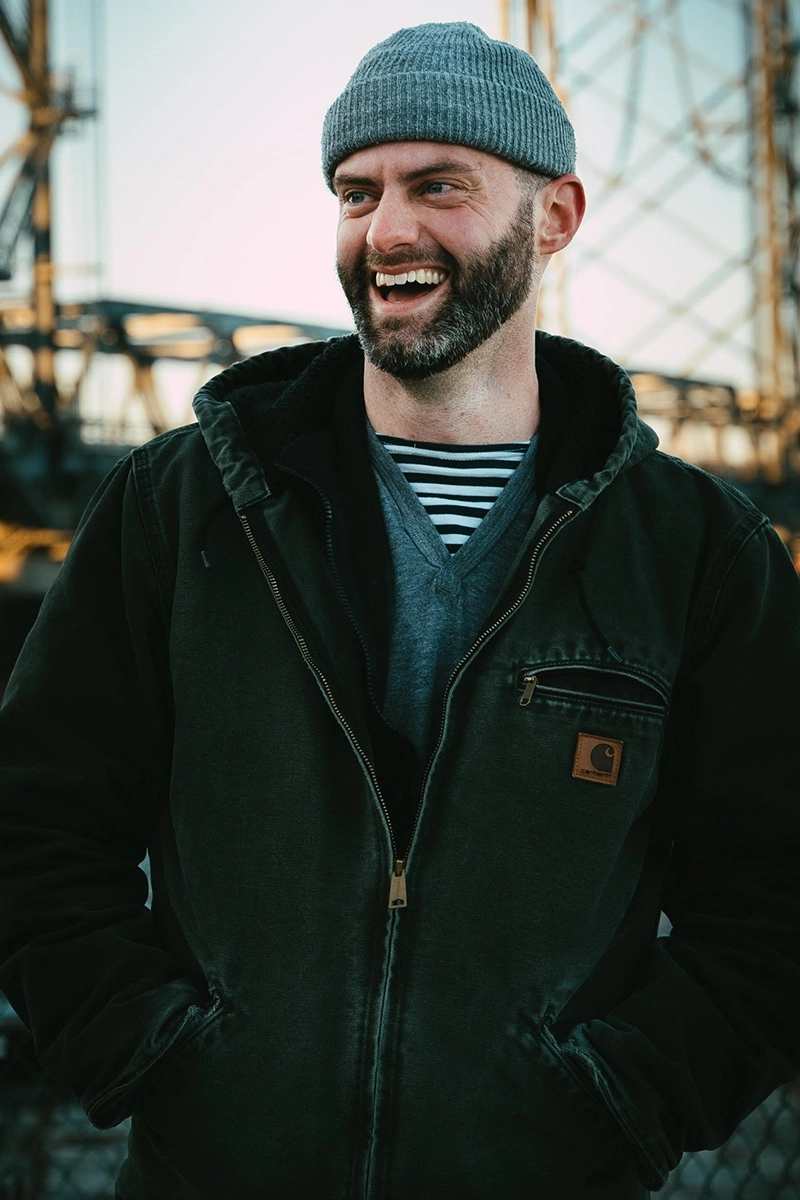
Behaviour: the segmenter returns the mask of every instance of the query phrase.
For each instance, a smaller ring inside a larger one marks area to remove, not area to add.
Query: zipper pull
[[[406,875],[405,872],[405,861],[398,858],[395,862],[390,884],[389,909],[407,907]]]
[[[536,674],[527,674],[523,676],[524,689],[519,701],[520,706],[525,707],[529,705],[531,701],[533,693],[538,682],[538,678]]]

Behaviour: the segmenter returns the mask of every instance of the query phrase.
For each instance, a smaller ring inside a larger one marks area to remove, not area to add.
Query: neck
[[[539,417],[539,393],[535,366],[534,323],[529,314],[521,310],[494,335],[452,368],[421,380],[403,380],[387,374],[365,361],[364,392],[367,415],[377,433],[404,439],[455,444],[479,444],[528,441],[537,430]]]

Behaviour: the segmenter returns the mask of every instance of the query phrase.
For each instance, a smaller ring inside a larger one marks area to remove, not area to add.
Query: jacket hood
[[[349,422],[361,415],[351,410],[363,373],[363,353],[355,335],[266,352],[235,365],[211,379],[197,394],[193,406],[208,450],[221,473],[226,489],[238,511],[270,494],[274,481],[273,466],[281,462],[296,442],[332,428],[347,407]],[[585,508],[617,475],[640,461],[657,447],[658,437],[637,415],[634,388],[626,372],[610,359],[580,343],[537,330],[537,372],[540,378],[542,401],[537,474],[541,494],[554,492]]]

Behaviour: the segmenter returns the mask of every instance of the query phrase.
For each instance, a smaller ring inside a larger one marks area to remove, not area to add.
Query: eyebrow
[[[421,178],[434,174],[453,172],[472,175],[480,174],[479,170],[460,160],[450,159],[452,160],[443,160],[406,173],[400,177],[403,182],[413,182]],[[362,186],[374,184],[375,180],[371,177],[342,174],[338,172],[334,175],[334,187],[345,187]]]

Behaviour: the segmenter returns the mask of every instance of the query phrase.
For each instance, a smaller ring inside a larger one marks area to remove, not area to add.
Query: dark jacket
[[[322,1198],[354,1200],[630,1200],[661,1183],[686,1148],[715,1145],[800,1062],[800,814],[796,768],[800,663],[800,589],[787,553],[760,513],[733,488],[655,451],[656,437],[637,417],[629,378],[611,362],[575,343],[540,337],[540,369],[555,380],[543,413],[537,474],[541,499],[527,540],[481,635],[451,676],[428,763],[419,764],[379,715],[393,582],[357,388],[362,359],[354,339],[275,352],[240,364],[209,382],[195,402],[200,424],[160,436],[119,463],[92,502],[10,682],[2,717],[2,987],[32,1031],[43,1066],[73,1087],[100,1128],[133,1114],[130,1155],[118,1185],[123,1200]],[[153,909],[140,863],[150,847]],[[673,924],[671,937],[656,937],[661,909]]]

